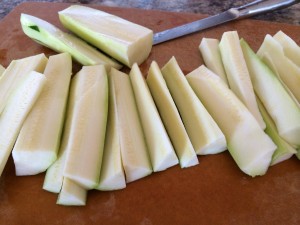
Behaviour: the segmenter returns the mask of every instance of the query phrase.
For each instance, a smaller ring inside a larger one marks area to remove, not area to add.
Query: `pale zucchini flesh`
[[[63,175],[68,178],[87,189],[92,189],[96,187],[99,181],[105,137],[107,117],[108,107],[108,88],[107,75],[103,65],[98,65],[94,66],[84,66],[75,76],[72,81],[71,87],[74,91],[75,98],[73,119],[68,143],[67,156]]]
[[[19,132],[25,119],[38,97],[41,92],[44,85],[45,85],[46,79],[44,75],[34,71],[27,74],[24,74],[23,78],[17,87],[11,95],[5,108],[1,115],[0,120],[0,177],[2,173],[9,156],[12,150],[14,144],[17,138]]]
[[[224,67],[226,72],[229,85],[230,88],[245,105],[254,116],[257,120],[261,127],[264,129],[266,126],[259,111],[254,92],[248,69],[244,59],[243,53],[240,46],[238,32],[234,31],[223,32],[222,38],[219,45],[222,59]]]
[[[57,160],[47,169],[43,185],[43,189],[54,193],[59,193],[62,187],[64,178],[63,175],[65,165],[67,154],[67,150],[69,146],[68,143],[69,143],[72,125],[74,114],[74,106],[76,97],[74,88],[70,88],[69,90],[69,94],[67,104],[66,115],[65,117],[63,130],[62,134],[62,138],[58,153]],[[73,79],[72,78],[71,81],[71,85],[73,81]]]
[[[145,140],[145,138],[139,116],[137,107],[135,102],[134,95],[130,81],[130,79],[128,75],[122,72],[113,69],[110,71],[110,75],[115,88],[116,98],[116,107],[118,116],[120,137],[121,153],[122,161],[127,183],[131,182],[149,175],[152,173],[152,169],[148,151]]]
[[[124,64],[130,67],[135,63],[140,64],[148,57],[152,48],[153,36],[153,32],[149,29],[116,16],[96,9],[78,5],[73,5],[59,12],[59,16],[60,20],[64,26],[85,40]]]
[[[276,150],[273,154],[272,158],[271,165],[274,165],[288,159],[298,152],[293,147],[283,139],[279,135],[275,124],[263,105],[259,99],[258,101],[258,105],[262,115],[266,124],[266,128],[265,131],[271,138],[276,145],[277,146]]]
[[[199,46],[199,50],[206,66],[208,68],[216,74],[220,76],[223,81],[228,85],[227,75],[226,74],[221,57],[219,46],[219,41],[218,39],[208,38],[202,38],[201,42]]]
[[[67,178],[63,178],[63,182],[61,191],[60,192],[57,200],[57,204],[61,205],[72,206],[82,206],[86,205],[87,195],[87,190],[82,187],[76,183],[71,180]]]
[[[63,183],[63,175],[66,158],[67,154],[66,147],[66,139],[63,135],[63,141],[62,146],[55,162],[48,168],[46,172],[45,177],[43,184],[43,189],[47,191],[55,193],[59,193],[62,187]]]
[[[64,32],[59,29],[53,25],[45,21],[33,16],[25,14],[21,14],[21,22],[22,28],[24,33],[35,41],[57,52],[68,52],[72,57],[74,59],[81,64],[86,66],[90,65],[104,64],[108,71],[110,67],[114,67],[120,69],[122,66],[114,60],[108,57],[97,50],[82,40],[70,34]]]
[[[99,184],[97,185],[96,189],[105,191],[122,189],[126,187],[126,181],[124,172],[122,164],[121,152],[120,135],[119,124],[117,111],[116,100],[116,93],[114,85],[111,76],[108,76],[109,90],[109,100],[107,129],[106,133],[102,164]]]
[[[63,53],[58,55],[50,56],[44,74],[46,77],[46,82],[40,95],[35,104],[23,124],[12,152],[17,176],[18,175],[34,175],[45,171],[57,158],[57,152],[60,144],[61,134],[69,88],[72,70],[72,61],[70,55],[67,53]]]
[[[299,67],[300,67],[300,46],[290,37],[282,31],[278,31],[273,37],[277,42],[279,42],[283,49],[285,55]]]
[[[0,113],[2,112],[11,94],[16,88],[16,87],[22,79],[24,75],[31,72],[31,71],[35,71],[41,73],[43,73],[48,60],[44,54],[40,54],[36,55],[12,61],[7,68],[1,77],[0,82]]]
[[[153,61],[148,72],[146,81],[150,91],[160,115],[175,150],[177,154],[180,164],[182,168],[193,166],[199,164],[198,159],[194,149],[186,131],[175,104],[170,93],[159,68],[156,62]]]
[[[0,63],[0,80],[1,78],[1,77],[5,70],[5,66],[4,68]]]
[[[276,148],[276,146],[268,136],[264,132],[257,121],[246,107],[224,83],[220,78],[204,66],[201,66],[187,75],[187,79],[197,95],[201,100],[209,112],[222,130],[226,138],[228,146],[228,150],[239,167],[243,172],[253,177],[259,175],[265,174],[271,162],[272,156]]]
[[[169,61],[161,70],[162,74],[164,78],[180,114],[185,127],[193,146],[195,150],[198,155],[212,154],[221,152],[226,150],[226,141],[224,136],[222,132],[211,116],[207,111],[201,102],[197,97],[193,91],[181,70],[175,58],[173,56]]]
[[[262,60],[284,83],[288,89],[292,92],[293,96],[297,99],[298,103],[300,103],[300,88],[299,90],[300,82],[300,67],[293,63],[289,58],[285,56],[284,51],[281,45],[270,35],[266,35],[264,40],[257,53],[257,54]]]
[[[175,165],[179,162],[174,150],[171,142],[158,112],[153,99],[150,92],[145,80],[137,64],[134,64],[129,74],[139,114],[144,132],[153,170],[155,172],[161,171]]]
[[[267,111],[270,115],[274,122],[278,131],[279,135],[292,145],[300,146],[300,109],[298,105],[289,94],[282,84],[278,78],[259,58],[252,50],[247,43],[243,40],[241,40],[241,46],[243,50],[244,56],[248,67],[255,91],[260,100],[261,100]]]

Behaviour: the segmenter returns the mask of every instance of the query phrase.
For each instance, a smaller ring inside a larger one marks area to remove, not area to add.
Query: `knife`
[[[278,9],[282,9],[288,7],[292,5],[300,2],[300,0],[256,0],[254,1],[239,7],[233,8],[216,15],[212,16],[183,25],[163,31],[154,34],[153,41],[153,45],[156,45],[160,43],[164,42],[193,33],[199,31],[222,24],[227,22],[252,16],[265,12],[273,11]]]

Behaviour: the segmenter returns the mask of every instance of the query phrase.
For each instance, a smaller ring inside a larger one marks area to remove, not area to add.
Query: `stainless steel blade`
[[[226,11],[216,15],[212,16],[183,25],[163,31],[154,34],[153,41],[153,45],[154,45],[183,36],[212,27],[234,20],[248,17],[259,14],[263,12],[267,12],[288,7],[289,6],[300,2],[300,0],[256,0],[252,2],[237,8],[232,8]]]
[[[238,11],[233,9],[231,9],[216,15],[209,17],[203,19],[170,29],[154,34],[153,43],[153,45],[155,45],[169,40],[183,36],[215,26],[235,19],[238,17]]]

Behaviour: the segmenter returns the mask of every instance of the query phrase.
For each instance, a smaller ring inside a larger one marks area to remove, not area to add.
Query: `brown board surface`
[[[265,176],[252,178],[242,173],[238,168],[228,152],[220,154],[199,157],[200,165],[185,169],[176,166],[128,184],[126,189],[108,192],[90,191],[88,195],[87,205],[83,207],[68,207],[56,205],[57,195],[42,190],[44,174],[25,177],[16,177],[12,158],[11,157],[0,179],[0,224],[18,225],[23,224],[137,224],[145,225],[166,224],[253,224],[257,225],[274,224],[300,224],[300,162],[294,157],[270,168]],[[300,45],[300,27],[286,24],[273,23],[247,19],[229,23],[178,39],[154,46],[149,58],[141,67],[145,75],[150,64],[155,59],[161,67],[174,55],[185,74],[203,64],[198,50],[198,46],[202,37],[220,38],[224,31],[236,30],[256,51],[266,34],[272,35],[281,30],[291,36]],[[14,9],[10,14],[0,21],[0,63],[7,66],[11,60],[25,57],[44,52],[48,56],[55,53],[35,43],[23,34],[19,23],[20,13],[26,13],[42,18],[62,28],[58,19],[57,12],[69,6],[69,4],[53,3],[23,3]],[[202,18],[204,15],[121,8],[115,8],[92,6],[148,27],[156,32]]]

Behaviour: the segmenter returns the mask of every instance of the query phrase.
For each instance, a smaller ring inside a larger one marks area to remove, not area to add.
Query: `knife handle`
[[[231,9],[233,10],[237,10],[239,12],[238,15],[239,18],[244,18],[256,15],[261,13],[266,12],[272,11],[288,7],[292,5],[300,2],[300,0],[265,0],[267,1],[261,0],[256,0],[252,2],[242,6],[235,8]]]

